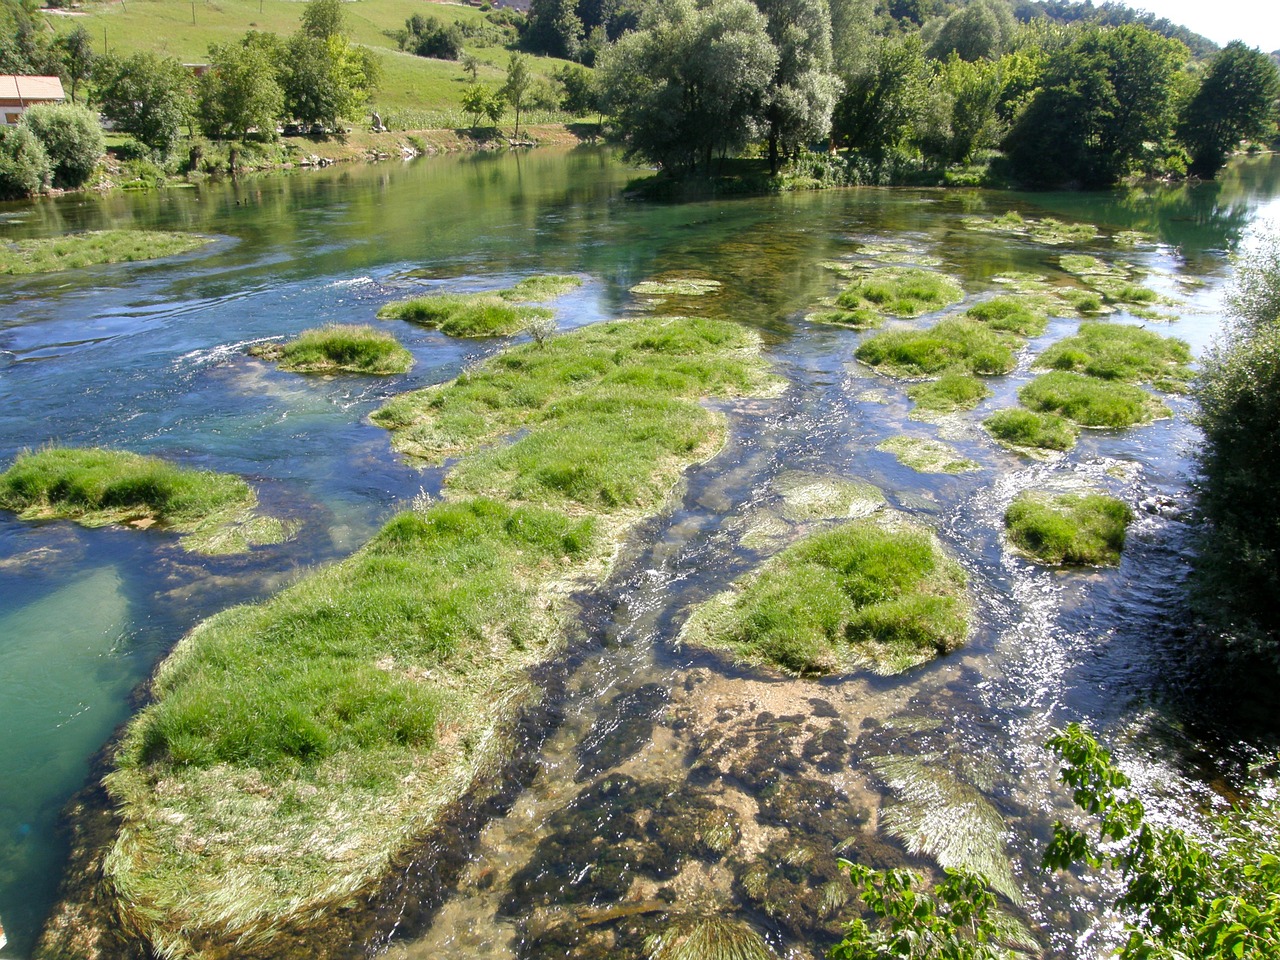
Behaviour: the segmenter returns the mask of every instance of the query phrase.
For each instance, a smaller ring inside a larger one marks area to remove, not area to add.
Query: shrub
[[[0,199],[15,199],[33,195],[48,187],[52,173],[50,161],[44,148],[37,137],[25,126],[20,125],[15,127],[0,126]]]
[[[1074,373],[1056,371],[1039,376],[1019,391],[1019,400],[1034,411],[1057,413],[1078,424],[1095,427],[1123,428],[1149,421],[1158,415],[1168,415],[1168,409],[1143,389],[1127,384],[1104,381]]]
[[[1130,508],[1118,499],[1100,494],[1048,496],[1025,491],[1017,497],[1006,511],[1004,522],[1011,540],[1017,546],[1038,559],[1057,564],[1113,565],[1119,562],[1127,527],[1134,517]]]
[[[51,166],[54,186],[62,188],[75,188],[84,184],[94,172],[105,150],[102,128],[96,117],[83,107],[72,104],[35,104],[23,113],[22,122],[39,140],[44,148]]]

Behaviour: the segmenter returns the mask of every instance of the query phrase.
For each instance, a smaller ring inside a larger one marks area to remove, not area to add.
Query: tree
[[[1087,28],[1072,44],[1052,55],[1045,68],[1043,85],[1004,140],[1015,175],[1028,184],[1054,184],[1074,182],[1093,187],[1111,185],[1126,174],[1147,143],[1160,143],[1168,137],[1172,123],[1171,102],[1176,73],[1186,58],[1187,50],[1179,41],[1169,40],[1139,25],[1114,28]]]
[[[562,93],[559,105],[562,110],[575,116],[583,116],[597,109],[598,101],[597,93],[592,74],[582,67],[574,65],[566,65],[554,73],[553,78],[561,85]]]
[[[1015,30],[1015,19],[1006,0],[973,0],[952,13],[943,21],[937,34],[929,45],[928,54],[933,59],[944,60],[953,53],[963,60],[972,62],[981,59],[997,59],[1008,49]]]
[[[949,135],[946,147],[946,159],[952,162],[966,163],[978,149],[993,145],[997,142],[998,106],[1002,90],[1002,84],[999,65],[988,60],[966,61],[953,52],[939,70],[938,79],[948,101],[949,113]]]
[[[103,114],[121,129],[152,149],[166,154],[178,139],[180,126],[192,114],[191,75],[176,59],[139,52],[123,59],[112,56],[100,57],[94,75]]]
[[[505,81],[498,94],[511,105],[515,113],[515,122],[513,139],[519,140],[519,125],[521,111],[525,103],[532,79],[526,58],[518,53],[513,53],[510,58]]]
[[[210,46],[210,69],[200,80],[198,116],[206,135],[216,137],[235,136],[243,139],[252,127],[273,137],[277,119],[283,114],[284,94],[276,78],[276,65],[282,61],[283,44],[272,34],[250,34],[237,43]]]
[[[1274,127],[1275,101],[1280,95],[1280,73],[1271,57],[1238,41],[1233,41],[1214,57],[1197,91],[1184,108],[1178,124],[1178,138],[1186,147],[1191,157],[1190,173],[1212,179],[1239,143],[1244,139],[1261,137]]]
[[[480,63],[479,59],[473,54],[464,54],[461,59],[462,70],[467,74],[472,84],[477,82]]]
[[[487,117],[495,124],[501,116],[503,100],[496,92],[483,85],[472,83],[464,89],[462,97],[462,108],[472,119],[471,125],[473,129],[479,127],[481,120]]]
[[[524,42],[528,50],[563,59],[578,60],[587,31],[577,12],[577,0],[531,0]]]
[[[51,171],[49,160],[42,145],[30,129],[22,125],[12,126],[0,126],[0,199],[15,199],[33,195],[44,189],[50,181]]]
[[[766,20],[766,29],[777,53],[777,64],[765,95],[763,112],[771,171],[776,173],[780,153],[792,153],[807,141],[824,137],[829,131],[832,112],[841,85],[832,71],[831,20],[827,0],[754,0]]]
[[[50,165],[54,186],[62,188],[75,188],[84,184],[93,173],[104,153],[105,147],[102,128],[96,116],[86,109],[78,105],[49,103],[33,105],[23,113],[21,123],[33,133],[43,147]]]
[[[599,69],[604,106],[614,118],[632,157],[641,157],[670,171],[690,173],[701,167],[709,174],[713,155],[739,149],[760,133],[760,115],[777,63],[777,53],[769,39],[764,18],[748,0],[672,0],[649,9],[640,29],[624,36],[601,57]]]
[[[434,16],[424,17],[419,13],[415,13],[406,20],[406,28],[401,37],[401,48],[408,50],[421,57],[448,60],[457,60],[462,56],[463,40],[462,32],[456,23],[446,25]]]
[[[54,48],[60,58],[62,69],[58,72],[68,86],[71,99],[75,104],[79,84],[90,79],[96,57],[92,50],[91,39],[88,32],[83,26],[77,25],[73,30],[57,37],[54,42]]]
[[[300,32],[315,39],[324,41],[336,36],[345,35],[345,15],[341,0],[307,0],[302,14]]]
[[[860,73],[843,78],[845,89],[835,108],[833,134],[837,139],[874,162],[880,162],[906,139],[923,104],[928,83],[926,64],[920,39],[916,34],[902,37],[888,37],[878,40]]]
[[[368,102],[377,85],[380,69],[374,55],[364,48],[354,46],[340,33],[322,40],[300,31],[287,42],[288,57],[280,79],[284,94],[286,114],[306,124],[319,123],[327,127],[336,127],[341,118],[354,115]]]

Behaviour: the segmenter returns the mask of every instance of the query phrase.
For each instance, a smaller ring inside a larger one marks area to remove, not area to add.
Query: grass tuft
[[[911,413],[914,419],[919,412],[929,414],[943,414],[971,410],[992,394],[990,389],[977,377],[964,373],[949,372],[943,374],[939,379],[918,384],[906,389],[907,396],[916,403],[916,410]]]
[[[696,645],[729,650],[748,663],[773,665],[795,675],[817,675],[869,666],[880,672],[898,672],[961,645],[968,631],[968,606],[964,591],[965,577],[958,565],[946,557],[931,531],[908,525],[887,526],[872,520],[855,520],[804,539],[774,558],[758,573],[737,584],[733,591],[704,605],[693,615],[682,633],[682,640]]]
[[[477,338],[515,335],[527,327],[532,320],[553,317],[553,312],[546,308],[512,304],[500,294],[441,294],[390,303],[381,308],[376,315],[381,319],[401,319],[436,328],[448,336]]]
[[[1023,387],[1018,395],[1022,403],[1035,412],[1055,413],[1083,426],[1111,428],[1125,428],[1170,414],[1169,409],[1147,392],[1129,384],[1111,382],[1066,371],[1054,371],[1040,376]]]
[[[990,375],[1007,373],[1017,364],[1015,355],[1004,339],[981,323],[952,319],[942,321],[927,330],[890,331],[872,337],[859,346],[855,355],[859,360],[884,372],[905,377],[931,376],[946,371]]]
[[[777,955],[761,935],[741,921],[720,917],[708,916],[681,918],[671,923],[660,932],[646,939],[645,948],[647,960],[776,960]]]
[[[1020,408],[1009,408],[994,412],[982,422],[984,426],[998,442],[1010,447],[1033,450],[1067,451],[1075,445],[1077,438],[1077,430],[1070,422],[1052,413],[1038,413]]]
[[[904,465],[918,472],[954,474],[968,472],[979,469],[979,464],[960,455],[955,449],[940,441],[931,439],[898,435],[886,439],[876,446],[877,451],[891,453]]]
[[[1071,371],[1102,379],[1133,383],[1148,382],[1161,389],[1185,392],[1192,375],[1190,368],[1191,354],[1189,346],[1182,340],[1165,337],[1139,327],[1095,322],[1081,324],[1078,333],[1055,344],[1044,351],[1036,361],[1036,366],[1042,369]]]
[[[211,242],[212,238],[190,234],[158,231],[126,230],[108,230],[65,235],[60,237],[0,242],[0,274],[21,275],[55,272],[106,263],[129,262],[161,258],[189,252]]]
[[[249,354],[278,363],[280,370],[305,373],[348,372],[385,375],[405,373],[413,366],[413,356],[390,334],[366,325],[328,325],[324,327],[303,331],[295,340],[285,343],[272,343],[255,345],[249,349]]]
[[[521,279],[513,288],[502,291],[501,296],[505,299],[515,303],[538,302],[556,298],[582,285],[582,278],[571,275],[535,275]]]
[[[948,276],[929,270],[914,268],[888,267],[872,270],[854,280],[837,299],[837,305],[849,311],[868,310],[884,315],[909,318],[940,309],[963,298],[963,291],[958,281]]]
[[[1001,295],[974,305],[965,313],[968,318],[984,323],[993,330],[1015,334],[1024,337],[1040,336],[1047,326],[1047,310],[1044,296],[1024,295]]]
[[[1118,565],[1125,540],[1126,528],[1133,518],[1132,510],[1119,499],[1100,494],[1066,494],[1055,496],[1024,491],[1012,502],[1005,514],[1005,525],[1011,541],[1018,547],[1039,560],[1055,564]]]

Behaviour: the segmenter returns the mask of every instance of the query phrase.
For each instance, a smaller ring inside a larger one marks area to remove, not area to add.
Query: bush
[[[44,148],[51,166],[54,186],[62,188],[75,188],[84,184],[94,172],[105,150],[102,128],[96,117],[86,109],[78,105],[49,103],[32,106],[23,113],[22,122],[37,138]]]
[[[34,195],[47,187],[52,175],[51,165],[45,149],[36,136],[27,128],[21,125],[16,127],[0,127],[0,199],[15,199]]]

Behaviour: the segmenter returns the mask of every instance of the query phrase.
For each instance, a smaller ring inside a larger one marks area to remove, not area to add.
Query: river
[[[910,422],[901,388],[853,363],[861,333],[806,323],[804,312],[839,283],[820,262],[892,243],[960,278],[972,299],[998,287],[990,278],[1013,270],[1052,273],[1061,250],[1018,237],[967,230],[962,218],[1008,211],[1098,223],[1104,236],[1081,250],[1140,264],[1151,286],[1181,302],[1167,331],[1203,351],[1221,325],[1228,252],[1252,226],[1280,214],[1280,157],[1236,163],[1217,183],[1084,194],[1019,194],[966,190],[864,189],[659,206],[623,199],[632,171],[601,150],[435,158],[105,197],[75,196],[0,205],[0,238],[126,226],[200,231],[218,239],[199,252],[158,262],[102,266],[42,277],[0,279],[0,462],[47,442],[117,446],[246,476],[269,512],[299,521],[295,539],[236,558],[195,558],[164,533],[0,519],[0,911],[14,957],[25,957],[53,900],[64,856],[57,819],[157,661],[194,622],[233,603],[266,595],[307,568],[350,553],[421,488],[437,493],[441,476],[402,463],[367,417],[390,394],[447,379],[500,343],[454,340],[405,322],[393,328],[417,360],[408,376],[307,378],[278,372],[244,354],[246,344],[328,322],[370,322],[379,305],[419,290],[497,288],[530,273],[578,273],[587,282],[555,305],[562,328],[644,310],[629,288],[650,277],[681,271],[723,281],[698,309],[760,328],[776,367],[793,385],[781,399],[728,408],[731,438],[721,456],[694,470],[669,512],[642,529],[602,592],[584,600],[583,631],[567,680],[557,729],[537,748],[541,769],[507,815],[491,824],[433,927],[398,937],[389,950],[405,957],[548,956],[520,905],[525,894],[552,908],[575,853],[562,841],[580,810],[609,805],[608,776],[664,783],[682,797],[718,744],[696,718],[733,700],[757,710],[834,712],[855,748],[833,780],[864,826],[887,794],[876,760],[908,749],[985,760],[982,791],[999,811],[1027,918],[1054,956],[1092,956],[1106,933],[1095,917],[1102,892],[1042,875],[1037,853],[1064,802],[1040,744],[1054,726],[1081,719],[1117,748],[1129,770],[1168,814],[1212,798],[1214,780],[1266,747],[1262,735],[1239,742],[1219,731],[1197,696],[1180,591],[1187,570],[1189,453],[1197,442],[1187,398],[1171,398],[1175,418],[1125,432],[1090,432],[1065,459],[1037,464],[998,449],[974,425],[985,410],[1011,403],[1037,349],[1072,331],[1075,321],[1055,320],[965,426]],[[741,544],[742,518],[776,501],[775,480],[786,471],[869,479],[895,506],[933,525],[970,574],[978,626],[967,648],[896,679],[856,676],[803,686],[744,675],[672,644],[685,615],[768,553]],[[1118,570],[1060,573],[1029,564],[1001,546],[1000,516],[1019,489],[1063,482],[1103,485],[1132,504],[1161,502],[1159,512],[1141,511]],[[981,468],[961,476],[916,473],[874,447],[896,432],[935,437],[938,431]],[[786,950],[805,938],[743,907]],[[1106,238],[1117,230],[1144,230],[1153,241],[1120,251]],[[729,876],[704,876],[706,896],[735,897]],[[751,777],[742,775],[735,803],[755,802]]]

